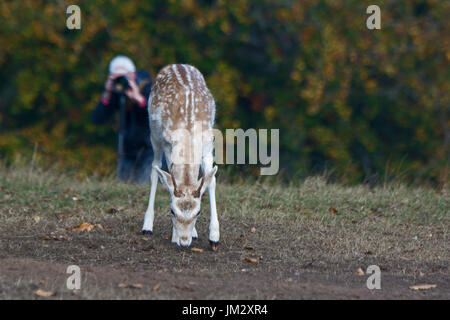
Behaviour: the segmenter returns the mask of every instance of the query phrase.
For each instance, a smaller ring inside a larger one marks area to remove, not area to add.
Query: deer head
[[[155,166],[153,167],[157,170],[160,181],[169,192],[171,199],[171,208],[173,227],[173,233],[172,240],[183,247],[187,247],[191,244],[194,229],[196,221],[200,213],[201,207],[201,198],[204,192],[211,182],[217,171],[217,165],[209,172],[203,172],[202,177],[197,181],[193,182],[192,179],[184,179],[183,183],[176,184],[174,165],[172,163],[169,173]],[[190,176],[188,170],[199,171],[187,166],[182,166],[177,169],[184,171],[180,176]]]

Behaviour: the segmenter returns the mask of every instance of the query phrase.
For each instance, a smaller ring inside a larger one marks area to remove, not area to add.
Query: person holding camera
[[[131,182],[141,184],[149,181],[153,156],[153,152],[150,141],[150,134],[147,104],[148,98],[150,94],[152,82],[150,74],[145,71],[137,71],[132,60],[124,56],[117,56],[109,63],[109,74],[100,100],[92,113],[92,120],[94,124],[103,124],[107,122],[117,110],[120,115],[120,122],[118,142],[118,152],[117,175],[120,181]]]

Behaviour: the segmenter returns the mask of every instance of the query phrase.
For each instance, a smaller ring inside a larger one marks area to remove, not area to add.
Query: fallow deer
[[[151,175],[151,184],[148,207],[144,219],[143,234],[151,235],[153,230],[155,194],[157,187],[158,177],[170,194],[172,218],[172,241],[180,246],[187,247],[191,244],[192,238],[198,238],[195,224],[200,212],[202,194],[208,189],[210,208],[209,241],[213,250],[218,249],[219,237],[219,225],[216,208],[215,193],[217,165],[213,167],[213,139],[212,130],[215,114],[215,104],[214,99],[207,87],[204,79],[199,70],[192,66],[184,64],[173,64],[165,67],[158,73],[149,98],[148,108],[151,133],[150,137],[154,153]],[[170,173],[161,169],[163,151]],[[202,175],[199,180],[200,167]]]

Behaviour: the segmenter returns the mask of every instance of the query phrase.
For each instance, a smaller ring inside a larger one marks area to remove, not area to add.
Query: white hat
[[[116,56],[113,60],[112,59],[109,65],[109,74],[122,73],[135,72],[136,70],[135,66],[131,59],[125,56],[124,56],[118,55],[120,56]]]

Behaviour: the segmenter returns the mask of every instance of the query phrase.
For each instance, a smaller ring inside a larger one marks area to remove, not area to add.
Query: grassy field
[[[209,209],[207,195],[203,200],[203,209],[197,225],[199,237],[189,249],[180,249],[170,242],[171,225],[168,193],[159,185],[157,194],[154,233],[150,238],[140,234],[150,186],[123,185],[111,179],[85,179],[81,181],[67,176],[33,168],[4,168],[0,168],[0,299],[42,298],[35,291],[40,289],[51,293],[53,299],[103,298],[108,299],[303,299],[385,299],[421,299],[450,298],[449,262],[450,258],[449,238],[450,198],[448,188],[437,190],[392,183],[372,188],[364,185],[348,186],[327,183],[323,177],[312,177],[291,186],[264,181],[224,183],[219,170],[216,194],[221,234],[219,251],[213,253],[208,244]],[[66,289],[66,267],[73,264],[80,266],[82,274],[81,290],[73,291]],[[381,290],[369,290],[366,286],[367,274],[360,274],[370,265],[378,265],[382,271]],[[437,286],[427,290],[412,290],[411,285],[430,284]],[[85,222],[90,230],[78,231],[76,227]]]

